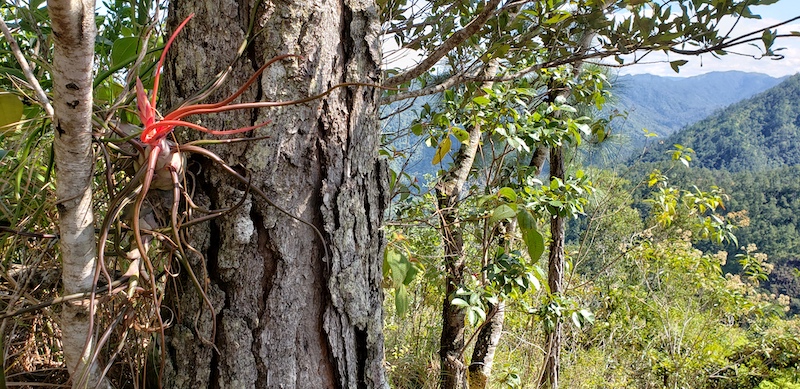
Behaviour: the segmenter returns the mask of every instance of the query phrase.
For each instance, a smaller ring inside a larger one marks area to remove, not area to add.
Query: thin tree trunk
[[[490,310],[494,313],[488,318],[489,322],[482,327],[477,337],[469,369],[469,381],[470,389],[481,389],[486,388],[492,371],[494,356],[502,334],[504,322],[505,310],[505,303],[501,300],[496,306],[490,306]]]
[[[387,388],[383,363],[381,222],[387,199],[385,166],[378,160],[379,132],[377,113],[378,89],[366,87],[340,88],[323,98],[302,105],[248,112],[232,112],[202,119],[209,128],[235,128],[271,120],[272,124],[256,131],[255,136],[270,135],[267,140],[208,146],[234,168],[248,173],[252,183],[268,194],[272,201],[297,217],[312,223],[325,237],[322,243],[313,229],[285,215],[255,196],[232,212],[191,233],[193,245],[205,255],[191,259],[196,272],[208,268],[208,292],[215,307],[214,316],[207,310],[195,321],[196,313],[203,310],[203,302],[185,277],[179,279],[178,293],[167,296],[179,318],[168,334],[168,388]],[[173,26],[191,12],[198,14],[177,39],[165,75],[169,91],[165,105],[173,107],[196,91],[233,60],[252,18],[259,33],[222,86],[209,100],[216,101],[237,89],[260,65],[276,55],[288,53],[302,55],[272,65],[240,101],[286,101],[316,95],[341,82],[379,83],[380,50],[377,8],[373,2],[284,0],[265,3],[242,1],[218,4],[194,0],[171,3],[168,24]],[[234,179],[203,158],[193,158],[189,165],[199,165],[196,200],[216,209],[235,205],[246,192]],[[212,338],[216,350],[198,340]]]
[[[564,250],[565,238],[565,220],[563,216],[557,215],[551,215],[551,221],[550,225],[551,237],[548,262],[548,279],[549,291],[552,296],[559,296],[563,291],[564,266],[565,256]],[[562,324],[560,318],[556,318],[552,331],[546,333],[544,365],[544,373],[541,378],[540,386],[551,389],[558,389],[559,385],[560,358],[562,334]],[[550,180],[557,178],[563,182],[565,177],[564,154],[563,146],[550,147]],[[595,35],[592,30],[583,32],[576,49],[578,53],[583,53],[589,48]],[[568,97],[572,92],[569,88],[556,92],[556,85],[548,85],[549,90],[553,91],[548,98],[548,102],[553,102],[559,97]],[[536,151],[533,159],[538,162],[537,168],[541,171],[541,162],[537,161],[543,157],[539,147]],[[576,61],[573,65],[575,76],[579,74],[584,61]],[[561,110],[554,115],[560,116]]]
[[[49,0],[48,5],[54,37],[53,76],[54,104],[54,126],[55,130],[54,149],[56,168],[56,195],[58,199],[60,246],[63,268],[62,278],[65,296],[91,290],[95,265],[95,253],[96,249],[92,203],[92,172],[94,161],[91,143],[92,137],[92,70],[96,29],[95,25],[93,0]],[[89,360],[94,343],[90,336],[89,319],[90,300],[78,300],[64,304],[61,320],[62,343],[66,364],[72,377],[73,387],[105,387],[108,383],[100,382],[97,364]]]
[[[467,387],[466,365],[462,359],[464,346],[465,314],[463,309],[450,303],[464,279],[465,258],[464,254],[463,229],[458,211],[458,206],[462,189],[466,182],[478,151],[482,135],[480,124],[476,124],[469,130],[469,141],[462,144],[453,164],[454,168],[436,185],[441,221],[441,233],[444,241],[445,293],[442,309],[442,331],[440,341],[440,361],[441,365],[440,386],[444,389],[462,389]],[[496,75],[499,65],[496,60],[492,60],[487,65],[483,76],[490,78]],[[488,82],[481,86],[490,88],[492,83]]]
[[[548,285],[552,296],[560,295],[563,291],[564,262],[565,218],[558,215],[552,215],[550,224],[551,234],[548,263]],[[553,329],[546,334],[545,359],[544,374],[540,385],[552,389],[558,389],[562,332],[562,324],[560,319],[556,317]],[[555,178],[564,179],[563,147],[551,147],[550,158],[550,174],[551,180]]]

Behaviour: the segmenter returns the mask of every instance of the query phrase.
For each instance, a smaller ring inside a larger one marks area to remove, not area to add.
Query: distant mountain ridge
[[[670,135],[684,127],[702,119],[710,115],[719,109],[764,91],[782,82],[785,78],[776,78],[765,74],[734,71],[713,72],[687,78],[669,77],[662,77],[650,75],[628,75],[617,77],[612,93],[618,96],[618,102],[611,107],[621,112],[628,112],[627,122],[623,124],[621,130],[634,128],[640,133],[642,127],[662,136]]]
[[[585,150],[586,163],[611,166],[627,160],[629,156],[640,154],[646,144],[660,141],[683,128],[707,117],[720,109],[764,91],[778,84],[787,77],[773,77],[765,74],[735,71],[713,72],[687,78],[654,76],[646,74],[621,76],[611,79],[612,87],[611,91],[612,95],[601,113],[606,116],[616,112],[625,116],[616,118],[610,123],[612,137],[597,148]],[[645,136],[644,130],[659,137],[653,138]]]
[[[694,149],[696,153],[694,160],[695,166],[713,169],[724,169],[732,172],[765,170],[800,164],[800,74],[788,78],[777,86],[748,99],[735,104],[668,137],[645,156],[645,161],[657,161],[666,158],[665,151],[677,144]]]

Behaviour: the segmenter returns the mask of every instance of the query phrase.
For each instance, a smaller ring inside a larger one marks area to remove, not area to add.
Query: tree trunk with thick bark
[[[92,290],[96,250],[92,201],[92,174],[94,161],[91,143],[92,139],[92,71],[96,30],[93,0],[50,0],[48,4],[54,38],[53,70],[54,112],[53,124],[55,129],[54,150],[56,169],[56,191],[60,238],[59,243],[63,268],[62,277],[65,296]],[[77,300],[64,304],[61,320],[62,344],[66,363],[75,387],[105,387],[107,382],[100,382],[98,365],[90,359],[94,344],[90,329],[89,310],[91,302],[87,300]]]
[[[315,225],[325,238],[323,243],[313,229],[291,218],[258,197],[250,197],[237,209],[192,231],[192,244],[203,254],[190,259],[199,275],[207,268],[206,289],[215,309],[212,316],[184,274],[169,299],[177,319],[168,334],[167,388],[387,388],[383,360],[382,309],[382,217],[387,201],[385,166],[378,158],[379,136],[376,87],[346,87],[309,103],[281,108],[231,112],[201,118],[208,128],[225,129],[249,126],[269,120],[273,123],[253,133],[269,139],[207,147],[240,172],[248,174],[252,184],[266,192],[273,202],[295,216]],[[217,101],[235,91],[255,70],[272,57],[283,54],[301,55],[270,66],[240,101],[288,101],[312,96],[342,82],[380,83],[380,57],[378,11],[373,1],[227,1],[218,4],[194,0],[170,3],[169,25],[174,26],[193,11],[197,15],[176,40],[164,75],[169,90],[164,107],[173,107],[196,92],[234,59],[252,18],[257,34],[224,83],[208,101]],[[246,193],[246,188],[206,159],[194,156],[188,166],[196,172],[196,200],[214,209],[234,206]],[[201,342],[212,339],[217,350]]]

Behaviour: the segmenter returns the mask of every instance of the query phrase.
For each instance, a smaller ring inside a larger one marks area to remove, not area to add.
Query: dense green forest
[[[621,115],[611,122],[612,134],[617,138],[604,147],[606,153],[595,153],[590,161],[607,166],[613,166],[622,158],[639,153],[653,138],[647,134],[654,134],[661,140],[729,105],[743,100],[772,87],[781,82],[782,78],[775,78],[764,74],[730,71],[728,72],[713,72],[691,77],[664,77],[645,74],[619,76],[611,79],[614,91],[612,99],[603,110],[603,115],[616,113]]]
[[[735,104],[678,132],[655,145],[644,157],[645,161],[669,159],[677,149],[676,144],[693,150],[685,153],[691,160],[692,169],[675,168],[672,178],[674,182],[707,189],[717,185],[730,197],[725,206],[728,213],[741,214],[746,223],[738,228],[736,234],[742,244],[754,244],[769,257],[775,268],[765,286],[774,292],[783,293],[792,297],[792,313],[800,312],[798,269],[800,254],[800,221],[797,216],[800,209],[800,174],[796,166],[800,164],[797,137],[800,126],[800,75],[795,75],[776,86],[754,97]],[[742,246],[731,243],[718,247],[735,254],[743,254]],[[637,169],[640,178],[651,168],[664,166],[650,163]],[[736,263],[732,263],[726,269],[737,269]],[[706,244],[703,248],[710,249],[715,246]]]
[[[735,104],[668,137],[654,147],[645,157],[645,162],[663,159],[666,152],[676,143],[694,150],[693,166],[735,172],[768,170],[788,166],[794,166],[800,163],[800,143],[795,141],[800,133],[800,75],[795,75],[776,86],[754,97]]]

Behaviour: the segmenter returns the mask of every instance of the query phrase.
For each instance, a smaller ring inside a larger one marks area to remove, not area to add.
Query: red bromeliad
[[[268,66],[280,60],[295,55],[283,55],[272,59],[255,72],[247,82],[228,98],[217,103],[209,104],[199,104],[181,107],[166,115],[161,120],[157,120],[155,107],[161,72],[166,54],[177,35],[195,14],[191,14],[181,23],[166,44],[162,53],[155,71],[154,85],[151,97],[148,99],[140,79],[136,82],[137,104],[139,117],[144,127],[140,137],[141,141],[149,146],[157,146],[176,126],[183,126],[215,135],[224,135],[235,134],[250,131],[268,124],[268,122],[257,124],[252,126],[229,130],[211,130],[205,127],[182,120],[189,116],[199,114],[220,112],[233,110],[275,106],[281,104],[269,102],[230,104],[246,90]]]

